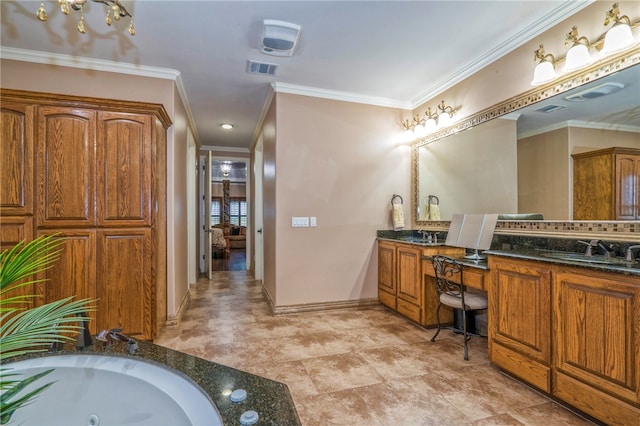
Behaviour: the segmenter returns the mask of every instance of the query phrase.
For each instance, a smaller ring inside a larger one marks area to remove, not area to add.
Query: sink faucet
[[[633,250],[636,249],[640,248],[640,245],[633,245],[628,247],[627,246],[625,260],[631,262],[635,261],[635,258],[633,254]]]
[[[598,242],[598,246],[596,247],[603,249],[604,251],[604,258],[606,259],[610,259],[611,257],[611,253],[615,250],[613,244],[607,244],[604,242]]]
[[[419,230],[418,233],[422,235],[423,242],[424,241],[426,241],[428,237],[429,236],[430,236],[429,232],[425,230]]]
[[[599,243],[599,241],[594,239],[589,242],[583,241],[577,241],[578,243],[586,245],[587,247],[585,254],[585,256],[593,256],[593,247],[597,248]]]
[[[106,348],[110,348],[114,341],[118,341],[127,342],[127,347],[126,349],[129,354],[133,354],[138,348],[138,345],[136,340],[123,334],[121,328],[116,328],[109,330],[103,330],[96,335],[96,339],[102,341]]]

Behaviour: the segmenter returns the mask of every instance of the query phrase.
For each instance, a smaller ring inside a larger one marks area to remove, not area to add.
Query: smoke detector
[[[263,20],[264,27],[262,37],[262,42],[261,51],[266,54],[274,56],[292,56],[295,47],[301,30],[301,26],[283,21],[271,20]]]
[[[589,89],[584,90],[575,94],[565,97],[567,101],[577,102],[581,102],[596,98],[610,94],[618,91],[624,88],[624,84],[615,82],[608,82]]]

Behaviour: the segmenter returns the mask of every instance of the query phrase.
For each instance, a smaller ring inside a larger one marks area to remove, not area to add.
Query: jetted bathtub
[[[194,382],[183,374],[159,364],[128,357],[82,354],[70,354],[39,357],[3,365],[7,373],[17,373],[29,376],[51,368],[55,370],[29,386],[23,393],[50,382],[56,382],[38,396],[33,403],[16,411],[11,418],[12,424],[35,425],[93,426],[108,425],[222,425],[220,414],[208,395]]]

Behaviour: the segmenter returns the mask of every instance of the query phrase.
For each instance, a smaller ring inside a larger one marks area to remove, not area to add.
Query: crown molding
[[[505,40],[468,63],[468,65],[433,85],[432,88],[422,93],[410,102],[412,110],[416,108],[464,80],[477,72],[486,66],[494,62],[555,25],[573,15],[597,0],[585,0],[583,1],[567,1],[537,21]]]
[[[640,127],[635,126],[618,124],[597,122],[592,122],[580,120],[570,120],[559,123],[529,132],[518,134],[518,139],[523,139],[546,133],[563,128],[578,128],[600,130],[629,132],[636,133],[640,133]]]
[[[68,67],[110,72],[121,73],[140,76],[176,80],[180,75],[180,71],[173,69],[154,67],[104,60],[83,57],[70,55],[6,47],[0,47],[0,58],[4,59]]]
[[[300,95],[304,96],[350,102],[386,107],[397,108],[407,110],[411,110],[411,104],[408,102],[386,98],[378,97],[372,97],[350,92],[327,90],[306,86],[275,82],[270,85],[272,85],[274,92]]]
[[[181,72],[174,69],[136,65],[127,63],[104,60],[47,52],[36,51],[9,47],[0,47],[0,58],[3,59],[34,63],[92,70],[97,71],[109,72],[161,79],[173,80],[176,85],[179,95],[185,108],[189,123],[196,143],[199,141],[199,136],[191,108],[184,85]]]

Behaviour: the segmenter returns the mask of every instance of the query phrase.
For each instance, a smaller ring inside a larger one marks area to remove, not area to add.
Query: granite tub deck
[[[285,384],[271,380],[157,345],[149,342],[139,341],[139,348],[134,355],[127,354],[125,344],[120,342],[114,343],[112,347],[106,350],[100,341],[83,351],[75,350],[72,346],[62,351],[37,353],[14,358],[3,362],[3,367],[9,367],[8,362],[44,356],[53,356],[77,353],[129,357],[155,362],[187,375],[207,393],[216,406],[222,418],[224,425],[241,425],[240,418],[243,413],[250,410],[256,411],[260,417],[256,425],[301,425],[288,388]],[[229,394],[236,389],[245,389],[248,397],[241,403],[232,403],[229,398]]]

